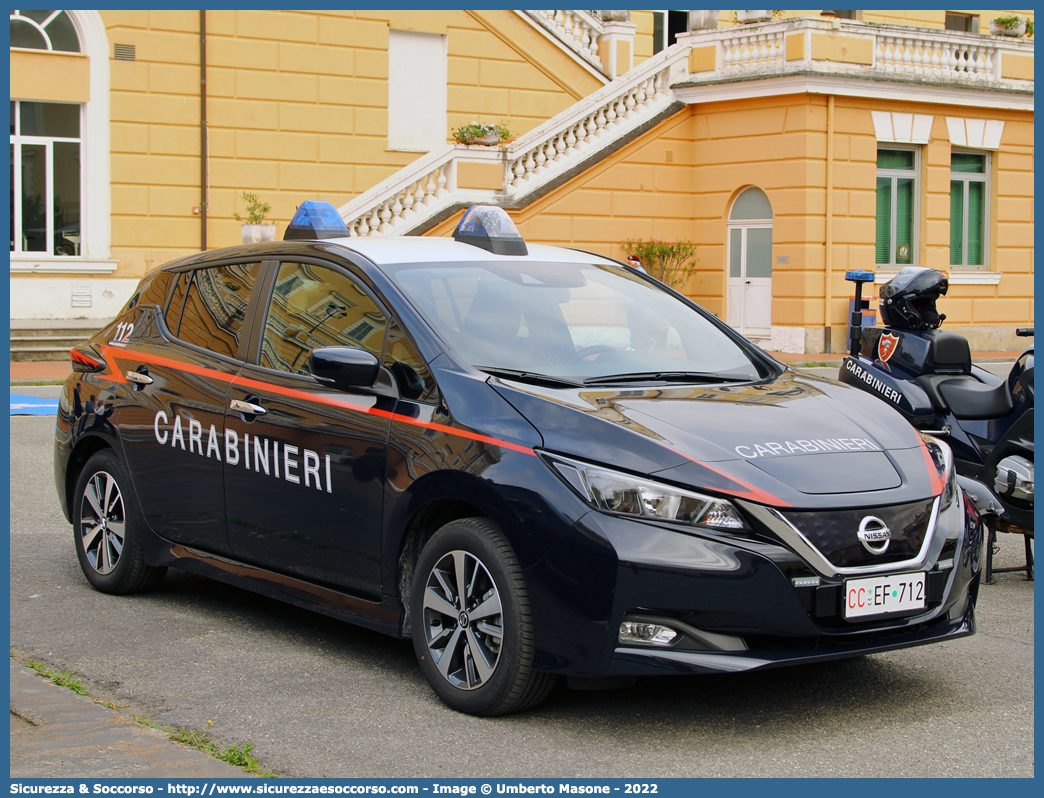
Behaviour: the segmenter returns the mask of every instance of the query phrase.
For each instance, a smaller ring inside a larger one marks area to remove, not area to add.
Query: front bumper
[[[916,567],[895,567],[894,573],[926,572],[927,607],[905,613],[846,621],[841,605],[845,579],[891,572],[874,569],[872,573],[824,573],[820,562],[813,565],[763,527],[750,539],[698,530],[681,532],[677,527],[595,513],[586,515],[547,557],[547,564],[561,584],[563,574],[583,563],[582,593],[575,592],[546,629],[548,646],[560,655],[542,658],[536,667],[588,676],[732,672],[835,659],[904,648],[974,634],[974,609],[981,567],[982,525],[973,507],[962,498],[940,514]],[[680,634],[669,644],[620,644],[616,636],[624,619],[667,625]],[[817,586],[794,587],[794,579],[819,578]]]

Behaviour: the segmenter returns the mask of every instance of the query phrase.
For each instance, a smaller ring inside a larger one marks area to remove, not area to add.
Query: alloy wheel
[[[122,495],[114,477],[106,472],[102,471],[94,474],[87,483],[84,489],[81,507],[80,533],[83,550],[91,567],[100,574],[109,574],[116,568],[123,550],[126,531],[126,518]]]
[[[425,641],[433,663],[440,675],[453,686],[463,690],[474,690],[488,683],[495,671],[500,658],[504,633],[501,597],[489,572],[480,560],[468,551],[455,550],[443,555],[427,577],[422,603]]]

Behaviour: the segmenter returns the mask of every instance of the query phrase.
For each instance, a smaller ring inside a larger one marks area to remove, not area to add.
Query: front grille
[[[927,535],[934,499],[906,504],[883,507],[833,511],[782,511],[781,515],[816,549],[835,567],[843,568],[885,564],[916,558]],[[867,550],[857,536],[860,524],[866,516],[873,516],[883,521],[890,531],[891,540],[886,551],[879,555]]]

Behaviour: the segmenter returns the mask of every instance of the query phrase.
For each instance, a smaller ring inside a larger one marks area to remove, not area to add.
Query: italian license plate
[[[926,608],[926,582],[924,572],[867,578],[847,580],[845,584],[844,603],[844,615],[846,619],[895,613]]]

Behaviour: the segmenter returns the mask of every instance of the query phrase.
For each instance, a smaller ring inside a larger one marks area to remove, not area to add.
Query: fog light
[[[805,577],[792,579],[792,584],[795,588],[810,587],[818,587],[821,582],[821,578],[817,576],[810,577]]]
[[[678,635],[676,631],[668,627],[651,623],[631,622],[625,621],[620,625],[619,636],[619,642],[639,642],[666,645],[670,644]]]
[[[953,568],[954,562],[952,558],[945,560],[940,560],[936,566],[936,570],[942,571],[943,570],[947,570]]]

